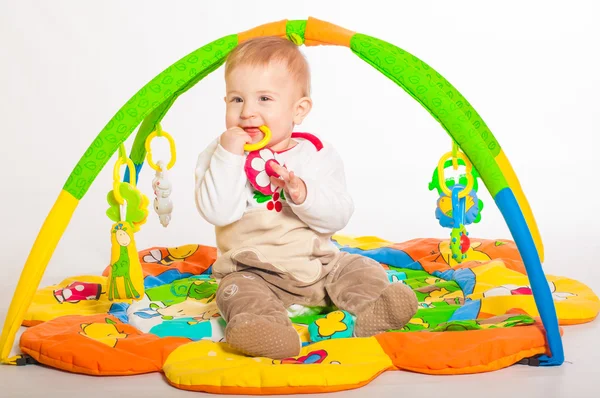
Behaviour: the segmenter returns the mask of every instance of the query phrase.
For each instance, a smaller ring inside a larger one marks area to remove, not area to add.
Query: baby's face
[[[287,69],[286,65],[281,63],[272,63],[266,66],[259,66],[241,65],[232,70],[226,79],[226,125],[227,129],[237,126],[242,127],[253,139],[253,143],[261,140],[263,136],[258,127],[262,125],[268,126],[272,133],[272,138],[268,146],[277,151],[286,149],[295,124],[299,124],[305,115],[299,105],[302,101],[302,91],[300,86]]]

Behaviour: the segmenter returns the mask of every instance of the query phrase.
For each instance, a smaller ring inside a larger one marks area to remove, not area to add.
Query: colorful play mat
[[[28,327],[21,337],[20,349],[40,363],[71,372],[95,375],[123,375],[163,372],[173,386],[184,389],[219,393],[262,394],[335,391],[362,386],[384,371],[401,370],[431,374],[460,374],[492,371],[525,361],[534,363],[537,355],[548,353],[543,329],[522,260],[515,244],[511,241],[474,239],[462,265],[453,261],[447,240],[419,239],[397,244],[373,237],[354,238],[336,235],[335,240],[342,250],[367,256],[379,261],[393,283],[405,283],[415,291],[419,301],[419,311],[404,328],[369,338],[352,338],[352,316],[334,308],[291,307],[288,313],[304,344],[301,356],[280,360],[247,357],[231,350],[224,341],[225,323],[218,313],[215,297],[217,282],[209,276],[216,256],[216,248],[193,244],[170,248],[156,247],[139,252],[144,275],[145,295],[142,300],[116,303],[108,300],[107,287],[108,266],[101,275],[75,276],[37,291],[22,323]],[[563,326],[593,321],[600,309],[600,300],[586,285],[568,278],[547,276],[559,321]]]

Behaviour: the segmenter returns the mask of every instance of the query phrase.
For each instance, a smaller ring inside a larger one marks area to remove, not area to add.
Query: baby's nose
[[[253,107],[249,105],[244,105],[243,110],[242,108],[241,118],[244,119],[248,119],[252,118],[256,116],[256,113]]]

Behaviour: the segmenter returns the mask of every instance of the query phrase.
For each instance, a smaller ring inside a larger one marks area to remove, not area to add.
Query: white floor
[[[518,365],[491,373],[460,376],[431,376],[400,371],[386,372],[365,387],[355,390],[330,394],[318,394],[334,397],[440,397],[506,397],[515,396],[531,398],[574,397],[598,397],[600,389],[600,343],[600,319],[589,324],[567,327],[563,338],[567,361],[563,366],[552,368],[537,368]],[[171,387],[159,373],[124,377],[94,377],[63,372],[55,369],[38,366],[17,367],[11,366],[0,366],[0,397],[60,397],[78,396],[87,398],[102,397],[179,397],[205,394],[182,391]],[[0,302],[8,304],[12,293],[11,289],[1,289]],[[4,319],[7,308],[3,308],[0,317]]]

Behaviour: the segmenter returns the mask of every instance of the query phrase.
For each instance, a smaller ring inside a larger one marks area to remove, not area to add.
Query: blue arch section
[[[552,357],[544,355],[539,358],[541,366],[554,366],[561,365],[564,361],[564,354],[557,316],[551,291],[542,268],[541,263],[532,235],[514,194],[510,188],[504,188],[496,194],[495,201],[507,224],[523,260],[531,286],[532,292],[546,332],[547,341]]]

